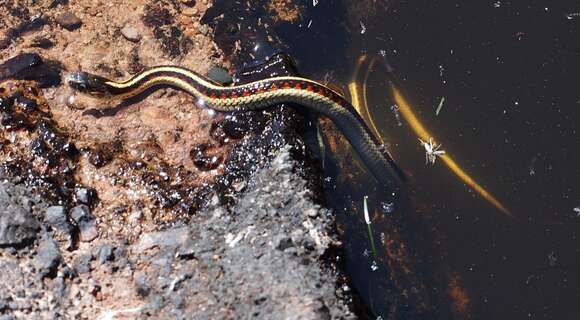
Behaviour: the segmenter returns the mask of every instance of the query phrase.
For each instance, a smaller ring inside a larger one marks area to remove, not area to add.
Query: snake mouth
[[[93,97],[99,98],[103,98],[111,95],[109,91],[106,83],[108,79],[85,72],[76,72],[71,74],[67,77],[66,81],[71,88],[76,91]]]

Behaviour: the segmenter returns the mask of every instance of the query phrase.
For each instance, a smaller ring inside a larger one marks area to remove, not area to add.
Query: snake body
[[[394,161],[383,148],[350,103],[335,91],[322,84],[305,78],[288,76],[274,77],[234,86],[222,86],[188,69],[174,66],[158,66],[146,70],[123,82],[119,82],[85,72],[74,73],[68,79],[69,85],[76,90],[94,97],[123,100],[139,94],[148,89],[160,85],[167,85],[178,88],[197,98],[197,105],[224,112],[255,110],[261,110],[282,103],[290,103],[297,108],[302,107],[330,118],[336,126],[341,131],[378,182],[388,187],[395,188],[404,180],[404,176]]]

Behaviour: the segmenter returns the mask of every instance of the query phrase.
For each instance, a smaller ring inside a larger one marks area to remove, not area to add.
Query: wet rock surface
[[[346,305],[336,295],[343,295],[328,278],[336,276],[333,270],[326,269],[319,264],[319,258],[335,241],[328,232],[332,219],[331,213],[311,202],[308,193],[304,188],[306,182],[291,172],[297,168],[284,149],[274,160],[271,166],[259,170],[247,190],[230,213],[219,206],[204,211],[195,217],[190,225],[146,236],[131,249],[147,252],[142,262],[148,264],[147,272],[137,277],[137,292],[142,296],[148,297],[150,310],[158,318],[169,317],[172,313],[201,318],[278,318],[291,319],[352,318]],[[306,214],[307,210],[317,210],[323,218],[312,221]],[[156,303],[160,298],[175,309],[160,308]],[[170,277],[165,276],[170,265],[175,270],[184,267]],[[279,247],[277,239],[287,238],[285,248]],[[199,269],[209,273],[207,278],[200,277]],[[278,273],[270,272],[277,269],[286,271]],[[174,236],[167,238],[169,232]]]
[[[16,251],[0,250],[0,267],[8,272],[0,272],[0,287],[4,313],[9,315],[46,318],[58,316],[66,318],[78,316],[93,318],[112,316],[135,318],[207,318],[236,319],[240,317],[302,319],[355,318],[348,307],[349,295],[337,286],[337,272],[331,264],[321,264],[321,257],[338,244],[332,232],[333,214],[312,202],[312,194],[305,187],[308,183],[298,174],[303,170],[290,158],[289,147],[284,147],[270,164],[258,170],[237,202],[230,210],[218,205],[208,207],[193,217],[189,223],[159,231],[143,234],[135,244],[117,239],[91,246],[82,246],[73,251],[61,251],[52,233],[42,230],[37,244]],[[45,209],[47,218],[51,225],[67,224],[62,218],[64,209],[52,206]],[[87,211],[83,207],[72,210],[72,217],[85,216]],[[9,182],[9,188],[26,189]],[[37,277],[46,278],[43,282],[36,282]],[[98,312],[92,308],[100,304]],[[82,215],[73,212],[82,211]]]

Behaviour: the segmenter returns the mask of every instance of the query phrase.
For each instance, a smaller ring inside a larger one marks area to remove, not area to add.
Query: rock
[[[73,13],[69,11],[67,11],[56,17],[56,20],[59,25],[64,28],[70,31],[72,31],[78,28],[82,25],[82,21]]]
[[[128,40],[134,42],[139,42],[141,38],[141,36],[136,28],[129,25],[125,25],[121,30],[121,34]]]
[[[0,203],[0,247],[20,247],[32,242],[37,236],[40,226],[39,222],[28,212],[20,206],[13,204],[9,204],[6,208],[1,206],[6,203]]]
[[[56,270],[62,259],[60,251],[58,245],[56,241],[50,237],[45,237],[40,243],[37,249],[37,254],[33,261],[33,264],[42,277],[52,276],[56,274]]]
[[[43,37],[38,37],[34,39],[31,42],[30,46],[32,47],[44,49],[48,49],[51,48],[55,46],[55,44],[51,39]]]
[[[214,67],[210,68],[207,74],[208,78],[220,84],[224,85],[232,83],[233,80],[231,75],[224,69],[223,68],[214,66]]]
[[[178,227],[159,232],[155,232],[146,234],[142,236],[139,242],[136,247],[136,250],[143,251],[154,247],[167,248],[176,248],[186,244],[189,237],[189,232],[187,227]]]
[[[177,256],[183,259],[190,259],[194,258],[195,255],[198,250],[198,246],[195,240],[194,240],[190,238],[185,241],[179,248],[177,252]]]
[[[114,249],[113,256],[114,260],[119,260],[125,258],[127,255],[127,246],[125,245],[120,245]]]
[[[89,254],[82,254],[77,256],[76,256],[73,262],[73,267],[76,272],[80,274],[85,273],[87,273],[91,271],[91,267],[90,263],[93,257]]]
[[[56,226],[69,225],[68,220],[66,216],[66,212],[64,207],[62,206],[52,206],[48,208],[47,208],[45,212],[45,222],[51,225],[52,226]]]
[[[60,276],[59,276],[54,280],[53,284],[54,282],[53,293],[54,291],[57,295],[64,296],[65,296],[67,288],[66,283],[64,278]]]
[[[43,64],[41,56],[35,53],[23,53],[5,61],[4,63],[0,64],[0,79],[13,78],[17,78],[28,71]]]
[[[209,28],[208,26],[204,24],[205,25],[200,25],[198,29],[199,32],[203,35],[207,36],[209,33]]]
[[[135,286],[137,294],[141,297],[147,297],[149,294],[151,290],[147,283],[147,282],[144,276],[140,276],[136,278],[135,282]]]
[[[91,188],[86,188],[82,187],[84,188],[78,188],[75,193],[76,198],[80,203],[85,204],[90,206],[91,205],[97,200],[97,193],[95,189]]]
[[[319,210],[315,207],[310,207],[312,208],[307,208],[305,211],[305,215],[309,217],[314,218],[318,216]]]
[[[112,260],[113,256],[113,249],[111,245],[107,244],[104,244],[99,248],[98,253],[97,259],[99,263],[100,264],[104,264],[108,261]]]
[[[70,249],[73,245],[74,230],[73,226],[69,223],[64,206],[51,206],[45,210],[45,221],[52,229],[54,233],[53,235],[56,240],[62,243],[65,247],[65,249]]]
[[[275,248],[282,251],[293,246],[292,240],[288,235],[284,234],[279,234],[275,236],[274,236],[273,240],[274,248]]]
[[[194,8],[185,8],[184,10],[183,8],[182,14],[189,17],[193,16],[197,14],[198,14],[198,10]]]
[[[70,213],[71,217],[77,224],[79,228],[80,232],[80,240],[84,242],[89,242],[97,238],[98,234],[97,226],[95,217],[91,213],[89,207],[85,205],[79,205],[72,208]]]
[[[0,206],[5,207],[9,205],[11,201],[10,200],[11,198],[3,184],[1,189],[0,187]],[[8,100],[7,99],[3,99],[2,102],[7,103],[8,103]],[[10,102],[10,106],[12,103],[13,102]]]

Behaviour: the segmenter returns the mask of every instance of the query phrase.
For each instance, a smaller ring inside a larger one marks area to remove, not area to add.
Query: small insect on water
[[[437,157],[445,154],[445,150],[439,150],[441,146],[441,144],[437,145],[433,140],[433,138],[429,138],[428,142],[418,139],[420,143],[425,149],[426,164],[431,163],[433,166],[435,162]]]

